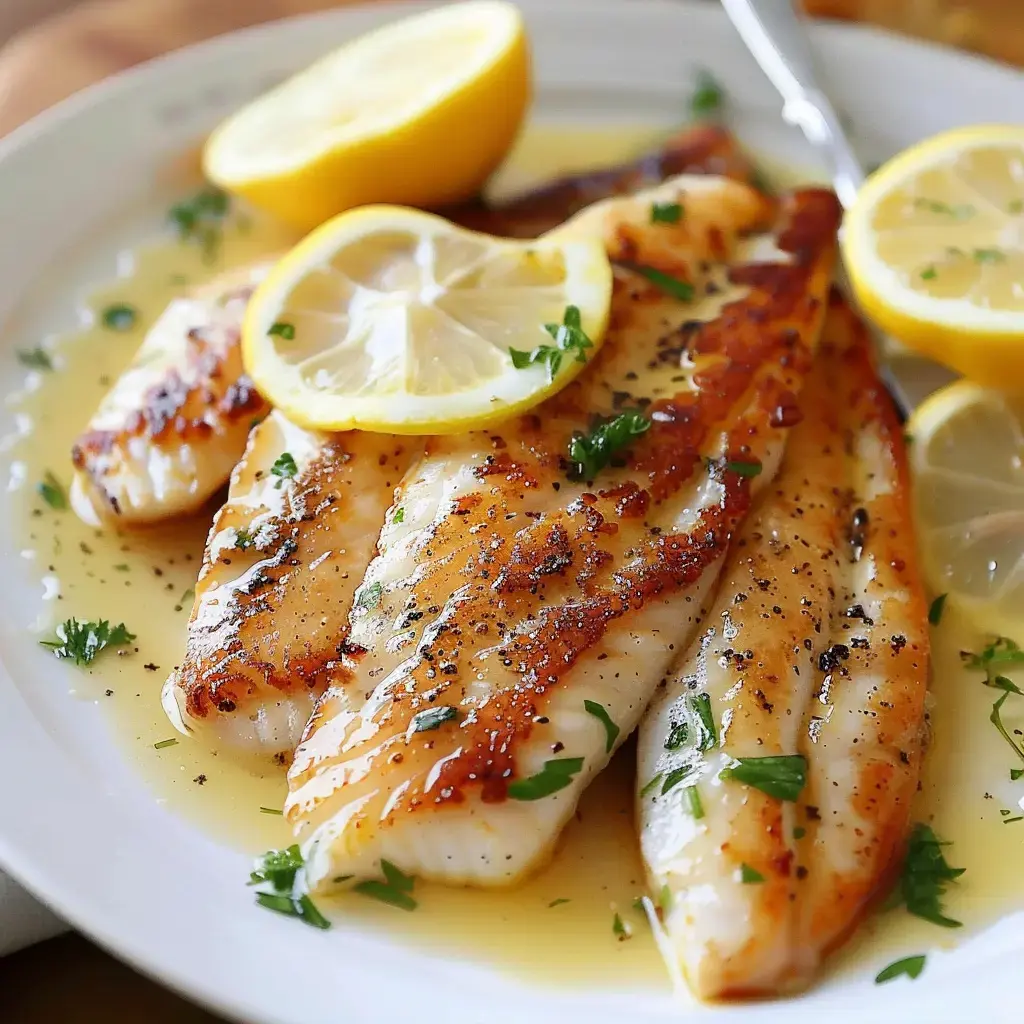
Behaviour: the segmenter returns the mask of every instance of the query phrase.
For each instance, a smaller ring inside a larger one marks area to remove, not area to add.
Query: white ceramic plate
[[[4,583],[0,597],[0,863],[80,929],[172,987],[241,1020],[295,1023],[397,1021],[413,1015],[424,1024],[459,1022],[673,1021],[688,1012],[666,997],[624,990],[563,993],[529,987],[488,967],[430,958],[403,945],[341,926],[325,934],[253,909],[245,858],[162,809],[126,765],[98,708],[69,694],[67,670],[39,649],[29,628],[39,609],[38,588],[5,522],[0,560]],[[393,6],[343,10],[258,28],[188,49],[88,90],[0,142],[2,389],[6,394],[23,375],[9,353],[74,322],[74,296],[83,286],[114,277],[117,248],[156,229],[166,204],[160,193],[160,171],[236,106],[337,43],[398,15]],[[814,162],[795,134],[780,125],[778,101],[713,4],[648,0],[522,0],[536,45],[537,118],[575,122],[680,121],[696,65],[712,67],[733,100],[736,130],[744,141],[793,162]],[[1021,115],[1024,78],[1009,69],[866,29],[822,24],[812,33],[834,96],[852,123],[868,163],[935,131],[970,122],[1015,120]],[[1018,976],[1024,934],[999,927],[946,958],[924,983],[873,987],[868,980],[827,985],[796,1001],[706,1011],[716,1017],[756,1022],[827,1016],[831,1019],[1011,1020],[1006,979]]]

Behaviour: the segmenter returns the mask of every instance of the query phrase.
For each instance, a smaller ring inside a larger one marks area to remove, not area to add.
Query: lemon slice
[[[530,98],[529,51],[521,15],[513,5],[490,0],[449,5],[393,23],[346,44],[237,112],[214,132],[204,148],[204,172],[217,184],[307,231],[343,210],[369,203],[395,203],[431,207],[472,197],[501,161],[518,131]]]
[[[858,301],[879,326],[909,347],[955,369],[974,380],[991,386],[1024,387],[1024,127],[995,125],[961,129],[941,134],[912,148],[884,165],[863,187],[843,224],[843,253]]]
[[[985,632],[1019,636],[1024,618],[1024,396],[1010,396],[967,381],[958,381],[933,394],[912,415],[908,427],[912,440],[909,447],[919,539],[929,585],[936,594],[945,593]]]
[[[350,211],[325,224],[292,250],[270,273],[250,301],[242,334],[245,366],[259,390],[297,424],[324,430],[360,429],[396,433],[450,433],[488,424],[529,408],[568,383],[584,367],[604,338],[611,293],[611,267],[599,240],[511,241],[464,230],[439,217],[400,207],[377,206]]]

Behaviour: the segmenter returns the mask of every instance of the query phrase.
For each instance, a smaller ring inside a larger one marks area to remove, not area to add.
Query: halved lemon
[[[914,412],[907,426],[912,439],[909,448],[919,540],[929,585],[935,594],[945,593],[985,632],[1019,637],[1024,619],[1024,396],[1012,396],[966,381],[958,381],[933,394]]]
[[[212,181],[306,231],[338,213],[366,203],[395,203],[431,207],[472,197],[502,160],[517,133],[530,99],[530,60],[523,19],[514,5],[494,0],[477,0],[449,5],[393,23],[346,44],[237,112],[212,133],[203,152],[204,171]]]
[[[948,131],[913,147],[884,165],[866,182],[844,221],[842,243],[844,258],[859,302],[872,319],[901,342],[985,385],[1024,388],[1024,126],[992,125]]]
[[[324,430],[358,429],[399,433],[452,433],[495,422],[533,406],[562,387],[579,373],[605,338],[613,275],[600,240],[511,241],[463,230],[440,217],[401,207],[376,206],[343,213],[311,234],[276,265],[250,301],[242,333],[245,367],[260,391],[298,424]]]

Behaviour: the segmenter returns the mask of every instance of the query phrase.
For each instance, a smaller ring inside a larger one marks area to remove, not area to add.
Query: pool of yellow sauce
[[[193,586],[212,512],[159,528],[122,533],[85,526],[69,511],[51,511],[25,485],[12,498],[24,549],[33,553],[55,623],[69,616],[125,622],[138,638],[124,654],[104,654],[87,670],[67,668],[79,695],[108,709],[114,738],[159,801],[219,839],[255,854],[290,841],[278,810],[285,791],[282,768],[242,766],[175,735],[159,707],[161,684],[182,653]],[[551,865],[516,891],[493,893],[417,884],[418,911],[408,914],[350,894],[334,908],[374,929],[393,930],[439,955],[445,952],[479,960],[537,981],[574,985],[667,989],[670,983],[643,915],[632,903],[645,889],[633,822],[633,752],[628,744],[585,795]],[[934,740],[915,815],[951,842],[949,860],[968,871],[947,899],[949,912],[966,926],[952,933],[895,911],[873,916],[832,964],[832,972],[874,972],[895,957],[951,944],[1024,904],[1021,865],[1024,823],[1002,824],[1024,790],[1007,782],[1013,757],[988,723],[993,694],[960,668],[959,649],[979,644],[949,613],[936,634],[933,714]],[[169,240],[137,249],[127,275],[93,293],[87,305],[96,312],[115,302],[130,304],[140,313],[133,328],[122,333],[98,326],[78,330],[56,340],[57,370],[14,399],[15,411],[33,425],[11,452],[28,484],[51,470],[66,487],[70,479],[68,451],[104,392],[130,358],[146,330],[170,299],[221,270],[285,248],[291,238],[281,229],[254,216],[228,222],[214,260],[187,244]],[[628,158],[650,147],[658,134],[642,127],[617,131],[542,127],[527,132],[497,186],[514,191],[558,174]],[[612,933],[616,911],[633,935],[624,940]]]

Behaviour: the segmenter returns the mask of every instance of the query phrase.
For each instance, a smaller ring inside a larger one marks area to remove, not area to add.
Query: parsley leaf
[[[893,900],[895,905],[904,904],[909,913],[943,927],[951,928],[960,927],[962,923],[945,916],[942,911],[941,900],[945,893],[947,884],[962,875],[965,869],[950,867],[941,851],[943,844],[928,825],[917,822],[912,829],[902,872]]]
[[[356,595],[355,602],[356,607],[369,611],[376,607],[380,603],[383,592],[383,585],[376,581],[360,587]]]
[[[413,733],[435,730],[443,724],[458,717],[458,712],[455,707],[446,705],[428,708],[413,715],[410,721],[408,732]]]
[[[916,979],[923,971],[926,960],[926,955],[916,955],[897,960],[886,967],[876,976],[875,983],[880,984],[890,981],[904,974],[911,979]]]
[[[104,648],[128,645],[136,639],[136,635],[130,633],[122,622],[112,628],[107,620],[101,620],[97,622],[86,621],[82,622],[74,618],[70,618],[56,628],[57,641],[40,641],[41,645],[49,647],[58,659],[70,659],[80,666],[90,663]]]
[[[507,795],[511,800],[532,801],[546,797],[568,786],[576,774],[582,770],[584,763],[584,757],[571,757],[546,760],[541,771],[532,776],[512,781],[507,787]]]
[[[670,751],[678,749],[686,742],[689,732],[689,723],[685,720],[672,725],[664,744],[664,749]]]
[[[293,324],[285,322],[275,322],[268,330],[268,336],[279,336],[285,340],[293,340],[295,336],[295,329]]]
[[[591,481],[611,462],[614,455],[629,446],[635,438],[645,433],[651,426],[650,417],[638,410],[627,410],[612,419],[599,424],[588,434],[577,433],[570,439],[568,452],[569,458],[574,465],[570,478]]]
[[[703,805],[696,785],[692,785],[684,788],[683,793],[687,809],[692,817],[697,820],[702,819],[704,815]]]
[[[612,927],[613,934],[621,941],[629,939],[632,935],[632,930],[629,925],[625,923],[618,912],[614,912]]]
[[[686,764],[667,773],[664,777],[664,782],[661,789],[661,795],[665,795],[669,792],[676,786],[695,772],[695,766],[691,764]]]
[[[758,461],[727,460],[724,464],[725,469],[742,477],[751,478],[758,476],[762,471],[762,464]]]
[[[734,780],[751,786],[779,800],[796,801],[806,782],[807,761],[802,755],[778,755],[774,756],[738,758],[720,772],[720,778]]]
[[[257,860],[255,869],[250,875],[249,885],[269,884],[273,891],[256,893],[256,903],[260,906],[278,913],[296,917],[311,926],[324,930],[330,928],[330,923],[318,910],[309,895],[298,891],[299,875],[305,865],[299,845],[293,845],[285,849],[268,851]]]
[[[292,455],[288,452],[283,452],[271,467],[271,474],[278,478],[276,485],[279,489],[282,486],[285,480],[295,477],[298,471],[297,465]]]
[[[122,302],[106,307],[101,314],[101,319],[103,326],[109,329],[122,332],[132,330],[137,320],[138,314],[135,308]]]
[[[399,524],[404,522],[405,512],[404,507],[400,506],[394,513],[392,517],[392,524]]]
[[[691,283],[677,278],[657,268],[642,264],[626,261],[619,261],[619,265],[643,277],[666,294],[682,302],[688,302],[693,299],[695,290]]]
[[[569,898],[560,897],[553,900],[547,905],[549,909],[559,905],[571,902]]]
[[[221,244],[223,223],[229,211],[230,201],[228,194],[209,185],[194,195],[172,206],[167,216],[176,229],[180,240],[198,244],[202,249],[204,259],[208,262],[213,260]]]
[[[683,218],[683,208],[681,204],[677,202],[655,202],[651,204],[650,213],[650,221],[652,224],[657,223],[676,224]]]
[[[34,369],[48,371],[52,371],[54,367],[51,356],[41,347],[38,346],[32,349],[21,349],[17,350],[16,355],[20,364],[29,368]]]
[[[384,880],[367,880],[357,883],[353,888],[356,892],[400,909],[411,911],[415,910],[419,903],[410,895],[414,887],[415,879],[404,874],[397,866],[382,858],[381,864]]]
[[[68,505],[66,494],[63,487],[51,471],[47,470],[42,481],[37,484],[36,488],[37,492],[49,507],[55,510],[62,511],[67,509]]]
[[[938,274],[937,270],[933,263],[920,272],[920,276],[922,280],[932,280],[937,278]]]
[[[690,109],[692,117],[696,119],[710,119],[715,117],[719,114],[724,103],[724,91],[709,70],[701,68],[696,75],[694,90],[690,100]]]
[[[256,904],[269,910],[289,916],[297,917],[305,923],[313,927],[323,930],[328,930],[331,926],[329,921],[317,908],[307,893],[297,896],[287,894],[264,892],[256,893]]]
[[[611,719],[605,707],[601,704],[585,698],[584,703],[585,710],[600,721],[604,727],[606,735],[606,753],[610,753],[619,734],[620,730],[616,723]]]
[[[745,863],[741,863],[739,870],[739,881],[744,884],[754,884],[763,883],[765,879],[764,875],[755,869]]]
[[[940,623],[942,616],[946,600],[948,595],[944,593],[937,596],[931,603],[928,614],[928,620],[931,625],[936,626]]]
[[[153,744],[154,749],[158,750],[173,746],[178,744],[178,738],[169,738]]]
[[[1019,745],[1013,738],[1002,721],[1001,714],[1001,708],[1009,696],[1009,691],[1006,691],[994,704],[990,716],[990,720],[1000,734],[1018,756],[1024,761],[1024,746]],[[1013,775],[1011,771],[1011,779]]]
[[[688,710],[694,715],[699,728],[699,732],[696,744],[698,750],[705,753],[717,744],[718,738],[717,727],[714,719],[710,695],[706,693],[688,694],[685,699],[685,704]]]
[[[237,527],[235,530],[235,538],[234,545],[235,549],[245,551],[252,547],[255,542],[252,531],[244,527]]]
[[[587,362],[586,350],[593,347],[593,343],[582,328],[580,311],[578,307],[571,305],[566,308],[562,324],[546,323],[543,328],[551,335],[555,345],[540,344],[529,352],[510,348],[509,352],[513,365],[517,369],[523,369],[538,363],[547,365],[549,380],[553,380],[560,370],[564,356],[573,354],[577,362],[583,363]]]

